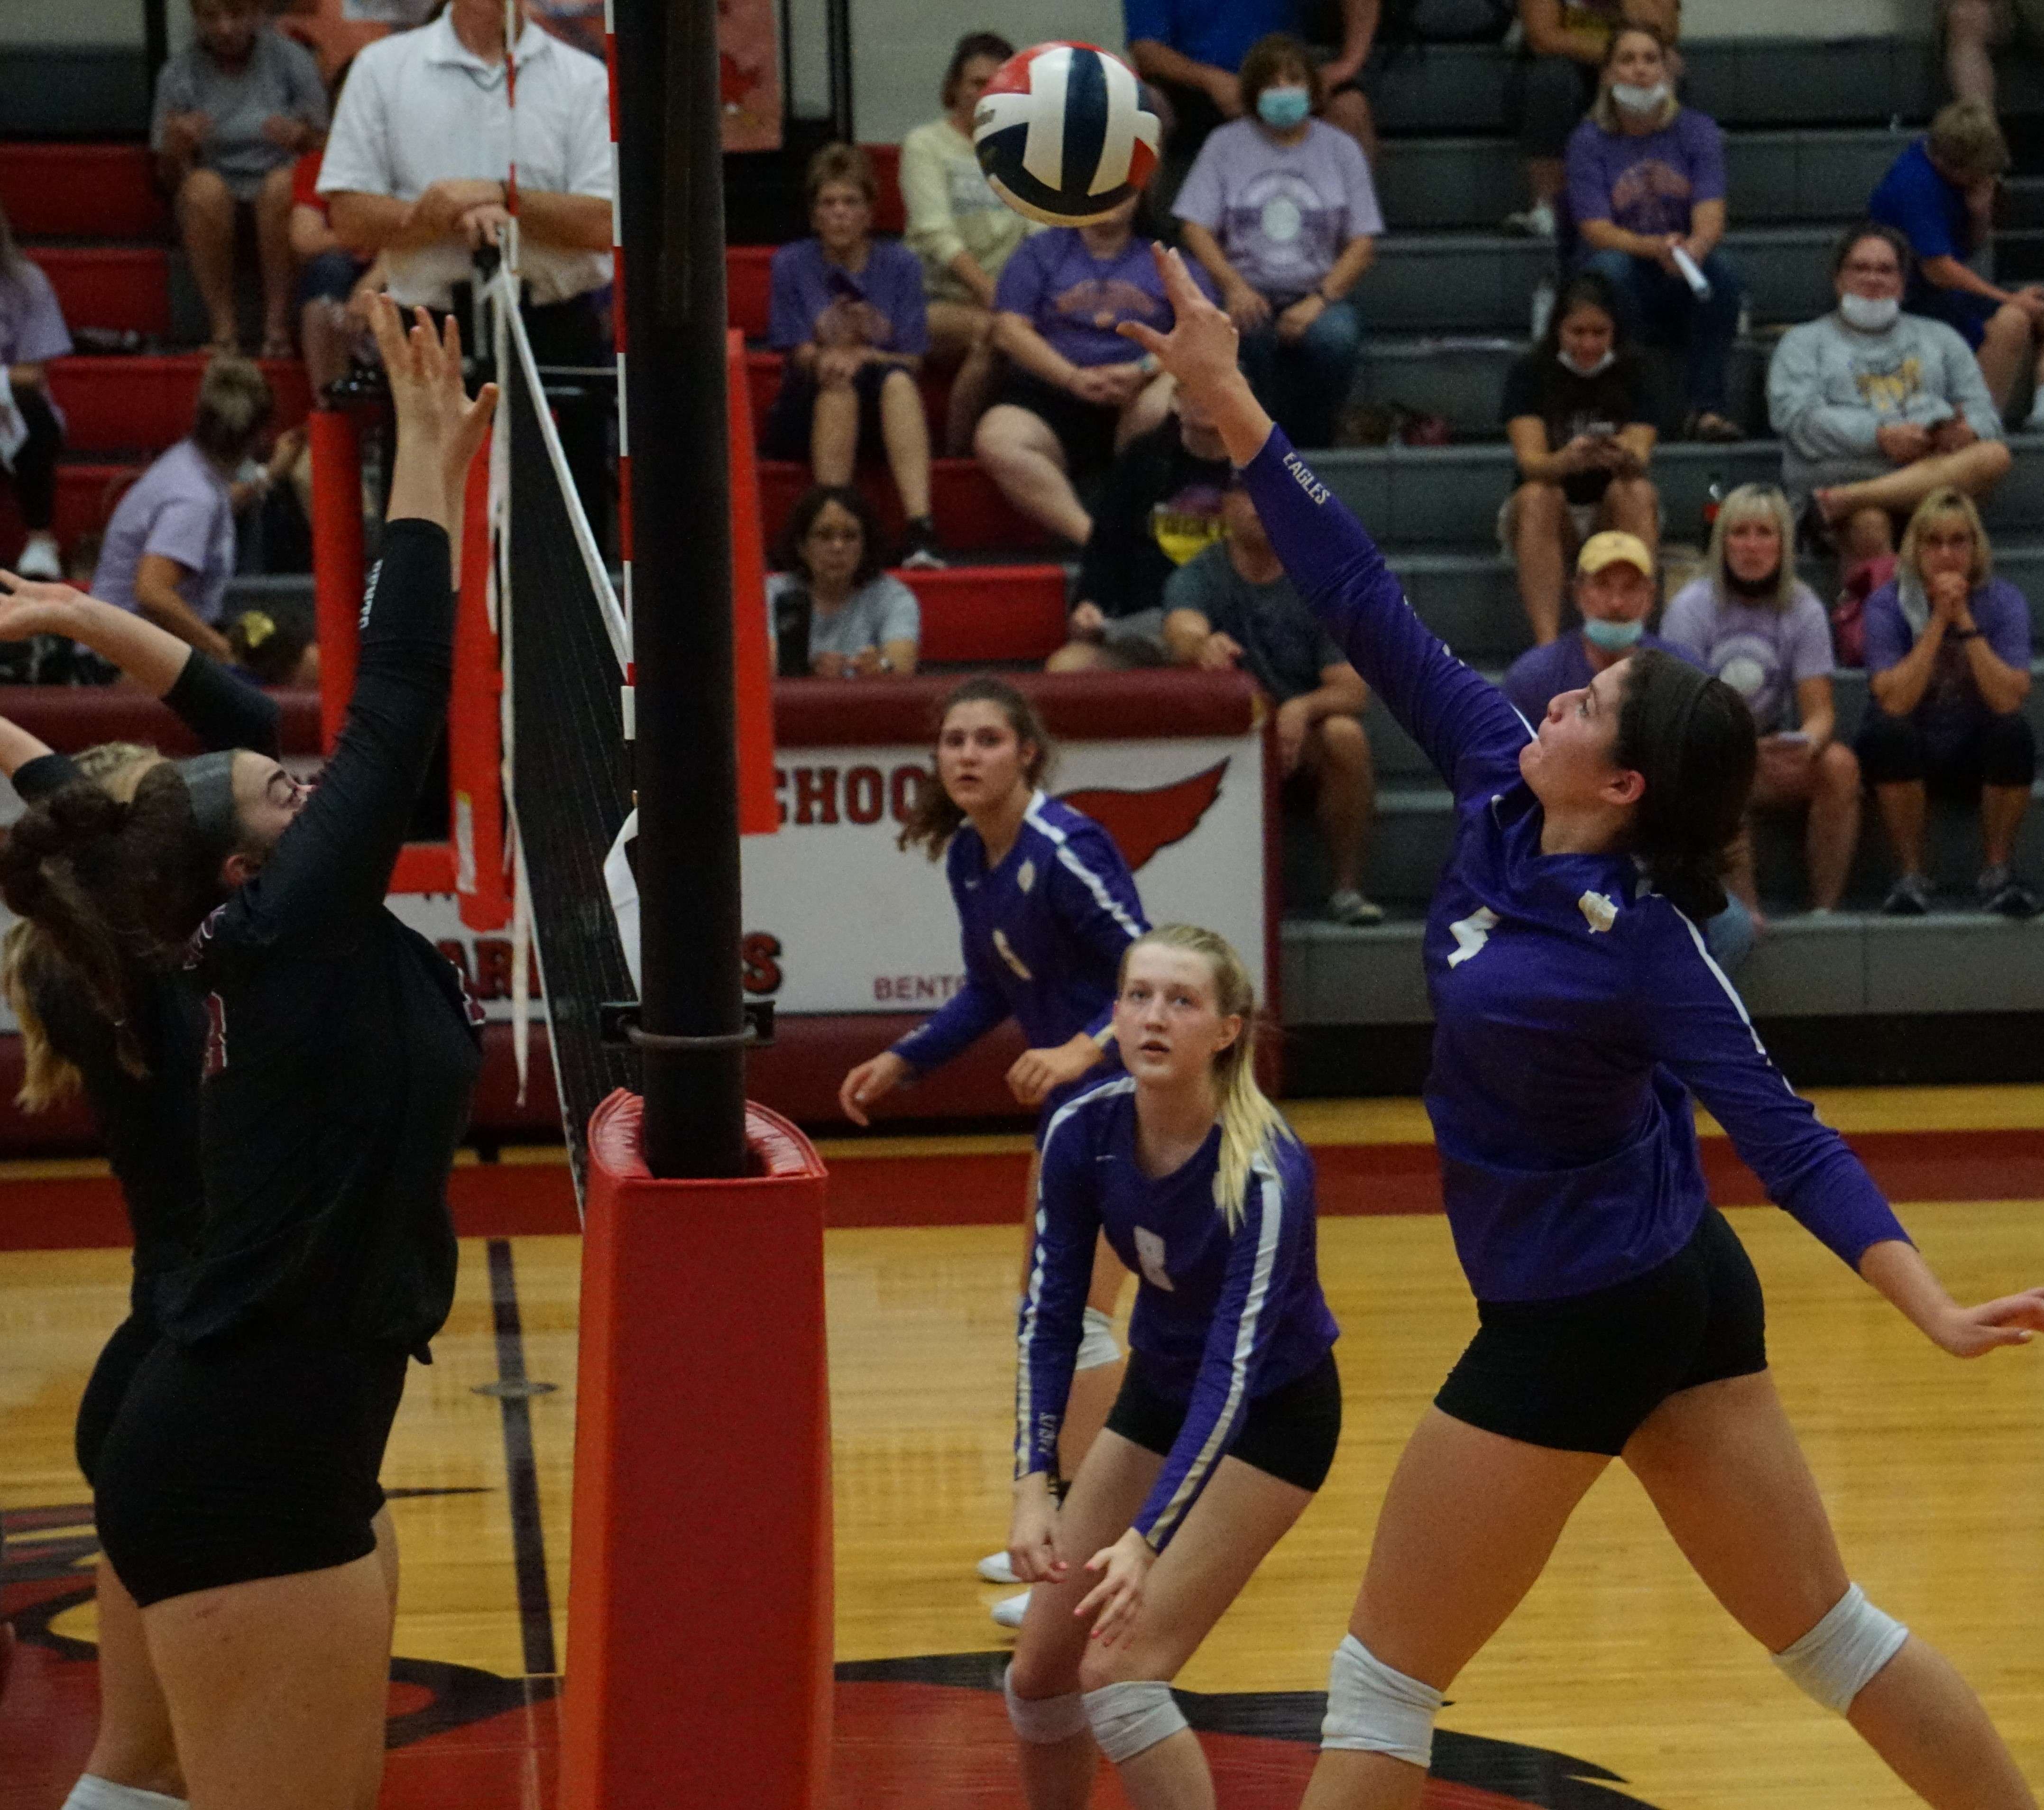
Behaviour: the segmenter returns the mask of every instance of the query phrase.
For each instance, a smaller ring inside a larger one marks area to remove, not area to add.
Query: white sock
[[[186,1800],[134,1787],[122,1785],[87,1773],[81,1776],[60,1810],[188,1810]]]

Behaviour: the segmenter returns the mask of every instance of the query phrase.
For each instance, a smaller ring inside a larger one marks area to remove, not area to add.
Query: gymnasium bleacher
[[[1493,525],[1511,468],[1496,417],[1505,368],[1524,347],[1533,290],[1551,269],[1551,248],[1498,230],[1521,190],[1508,103],[1512,54],[1492,48],[1430,48],[1403,53],[1377,97],[1386,148],[1376,175],[1389,228],[1359,294],[1367,331],[1354,399],[1442,416],[1452,444],[1347,448],[1316,455],[1316,468],[1385,543],[1418,609],[1473,664],[1496,671],[1525,645],[1526,628]],[[1858,214],[1874,180],[1942,97],[1940,73],[1927,40],[1877,38],[1838,42],[1751,39],[1686,43],[1686,97],[1726,128],[1731,178],[1729,252],[1749,286],[1751,320],[1734,357],[1734,412],[1752,429],[1764,429],[1765,363],[1776,333],[1831,305],[1824,256],[1840,223]],[[193,344],[203,325],[139,140],[138,90],[117,57],[13,52],[0,90],[0,191],[21,237],[54,281],[71,325]],[[1739,980],[1755,1017],[1775,1020],[2007,1013],[2044,996],[2044,933],[1961,909],[1911,921],[1872,916],[1889,865],[1870,809],[1845,913],[1813,921],[1788,909],[1800,891],[1800,857],[1785,830],[1768,832],[1759,852],[1763,894],[1785,908]],[[1295,1027],[1417,1027],[1427,1016],[1417,949],[1420,915],[1450,830],[1447,794],[1379,706],[1368,717],[1381,790],[1366,890],[1392,909],[1381,927],[1344,929],[1297,913],[1285,926],[1285,1015]],[[936,461],[935,517],[956,563],[948,572],[905,574],[925,609],[925,659],[937,664],[1039,661],[1060,640],[1068,571],[970,461]],[[66,542],[99,524],[125,480],[182,431],[202,360],[186,354],[79,356],[53,367],[52,386],[71,422],[57,525]],[[1664,444],[1654,460],[1671,547],[1700,543],[1708,491],[1779,475],[1775,444],[1757,438],[1730,446]],[[2015,469],[1987,502],[1998,571],[2036,598],[2044,595],[2044,436],[2016,436]],[[2044,271],[2044,175],[2011,178],[1996,251],[2003,281]],[[755,343],[764,333],[769,245],[739,245],[727,255],[731,319]],[[1948,811],[1934,825],[1937,867],[1950,880],[1972,872],[1970,818]],[[808,479],[802,466],[766,462],[759,475],[770,539]],[[2044,75],[2012,61],[2002,74],[2005,113],[2044,113]],[[1295,835],[1287,847],[1288,893],[1300,901],[1323,896],[1311,837]],[[778,359],[755,344],[747,371],[753,408],[763,412],[778,384]],[[2044,877],[2044,817],[2031,813],[2016,863],[2034,884]],[[271,366],[286,422],[308,405],[301,368]],[[892,147],[874,147],[883,181],[882,229],[901,224]],[[1842,730],[1849,734],[1865,704],[1862,676],[1847,671],[1839,680]],[[883,471],[861,475],[891,528],[901,513]],[[0,519],[0,555],[17,544],[17,526]],[[1826,594],[1832,575],[1812,563],[1805,574]],[[2044,732],[2044,690],[2028,706]]]

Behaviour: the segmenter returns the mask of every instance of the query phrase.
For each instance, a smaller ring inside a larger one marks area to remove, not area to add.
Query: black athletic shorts
[[[1739,1240],[1719,1211],[1708,1208],[1695,1235],[1681,1252],[1640,1276],[1578,1297],[1534,1302],[1479,1303],[1481,1328],[1435,1397],[1435,1406],[1456,1420],[1507,1437],[1549,1448],[1616,1455],[1662,1401],[1681,1390],[1766,1369],[1764,1301],[1758,1278]]]
[[[1341,1428],[1342,1397],[1338,1370],[1331,1352],[1319,1365],[1298,1378],[1252,1401],[1227,1455],[1307,1491],[1318,1491],[1331,1466]],[[1160,1455],[1168,1455],[1189,1411],[1189,1405],[1174,1402],[1158,1393],[1145,1379],[1141,1355],[1132,1353],[1106,1427],[1123,1438]]]
[[[1114,462],[1120,410],[1111,405],[1086,402],[1026,371],[1012,369],[991,405],[1020,407],[1035,415],[1050,428],[1066,456],[1068,475],[1075,482],[1106,470]]]
[[[398,1345],[317,1345],[264,1331],[188,1348],[159,1339],[141,1362],[101,1451],[95,1510],[102,1551],[140,1606],[225,1585],[327,1569],[367,1557],[375,1547],[372,1521],[385,1501],[377,1477],[402,1391],[409,1355]]]
[[[81,1399],[75,1428],[75,1450],[78,1468],[96,1490],[101,1451],[140,1365],[161,1334],[152,1317],[132,1313],[112,1334],[99,1356]]]

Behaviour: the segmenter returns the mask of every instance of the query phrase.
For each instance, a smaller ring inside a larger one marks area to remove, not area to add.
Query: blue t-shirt
[[[826,259],[820,241],[810,237],[782,246],[775,252],[770,266],[769,344],[784,352],[811,341],[847,345],[864,344],[876,349],[920,356],[929,349],[922,264],[914,253],[896,240],[870,240],[866,264],[856,275]]]
[[[1436,1026],[1425,1098],[1441,1159],[1445,1206],[1462,1263],[1480,1300],[1531,1301],[1573,1297],[1642,1274],[1684,1248],[1707,1210],[1691,1095],[1713,1113],[1775,1200],[1850,1265],[1874,1243],[1907,1236],[1860,1162],[1776,1070],[1696,925],[1650,885],[1627,853],[1546,854],[1542,805],[1519,770],[1528,728],[1500,691],[1456,659],[1411,609],[1375,544],[1276,429],[1243,474],[1274,549],[1337,642],[1452,789],[1454,838],[1427,917],[1422,950]]]
[[[1123,952],[1148,926],[1132,876],[1111,836],[1092,819],[1039,791],[1032,798],[1014,844],[990,870],[980,836],[969,822],[955,832],[947,852],[947,874],[960,922],[966,982],[939,1009],[893,1047],[920,1074],[946,1063],[1012,1015],[1033,1048],[1055,1047],[1084,1030],[1101,1036],[1110,1021]]]
[[[1278,1136],[1251,1162],[1239,1222],[1231,1228],[1214,1196],[1220,1133],[1217,1124],[1193,1158],[1167,1176],[1149,1178],[1137,1158],[1135,1080],[1125,1075],[1092,1086],[1055,1113],[1043,1137],[1037,1201],[1035,1252],[1019,1320],[1016,1476],[1055,1469],[1058,1434],[1079,1343],[1097,1237],[1101,1232],[1140,1283],[1130,1324],[1130,1346],[1143,1362],[1145,1382],[1188,1411],[1159,1474],[1131,1525],[1161,1552],[1239,1435],[1252,1403],[1315,1370],[1340,1334],[1317,1281],[1314,1170],[1309,1154],[1289,1135]]]
[[[994,310],[1021,315],[1057,352],[1078,367],[1132,363],[1142,357],[1141,348],[1116,330],[1121,321],[1135,320],[1166,334],[1172,329],[1174,315],[1156,269],[1151,240],[1133,234],[1115,257],[1104,260],[1093,256],[1078,228],[1055,228],[1029,236],[1011,255],[997,281]],[[1190,265],[1195,279],[1211,299],[1217,293],[1203,267]]]
[[[1298,0],[1124,0],[1125,40],[1131,44],[1146,40],[1158,42],[1201,63],[1237,72],[1247,52],[1260,38],[1274,33],[1297,31],[1302,10]]]
[[[1934,742],[1965,736],[1992,713],[1972,674],[1965,644],[1948,634],[1941,643],[1926,687],[1910,718]],[[2021,671],[2028,671],[2032,651],[2030,609],[2023,592],[2004,579],[1992,578],[1970,594],[1969,607],[1977,628],[1997,659]],[[1915,644],[1916,632],[1904,613],[1896,580],[1892,580],[1868,597],[1862,615],[1865,667],[1869,676],[1888,670],[1905,658]]]
[[[1576,631],[1520,655],[1505,674],[1500,688],[1529,726],[1536,730],[1554,697],[1589,686],[1595,674],[1585,636]],[[1672,645],[1650,632],[1643,634],[1637,647],[1642,649],[1661,649],[1695,665],[1696,661],[1687,648]]]
[[[1929,159],[1927,139],[1913,141],[1896,159],[1873,190],[1867,207],[1868,217],[1903,233],[1915,255],[1906,294],[1906,303],[1914,312],[1919,300],[1937,290],[1921,274],[1922,260],[1943,256],[1965,261],[1973,252],[1971,217],[1963,189],[1940,173]]]

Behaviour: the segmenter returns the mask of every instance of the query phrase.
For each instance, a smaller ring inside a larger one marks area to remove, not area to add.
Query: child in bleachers
[[[55,294],[44,272],[17,250],[5,210],[0,210],[0,482],[12,490],[27,532],[26,542],[13,556],[13,568],[21,576],[52,580],[61,576],[61,563],[54,532],[56,464],[63,442],[63,424],[48,395],[44,369],[46,361],[69,354],[72,344]]]
[[[259,0],[191,0],[196,41],[166,63],[159,78],[150,135],[163,184],[173,198],[180,235],[209,316],[213,349],[230,353],[238,349],[234,273],[236,213],[245,206],[253,213],[263,287],[263,355],[270,358],[292,355],[291,309],[295,271],[289,239],[293,159],[319,141],[328,121],[327,99],[314,57],[266,24]]]

